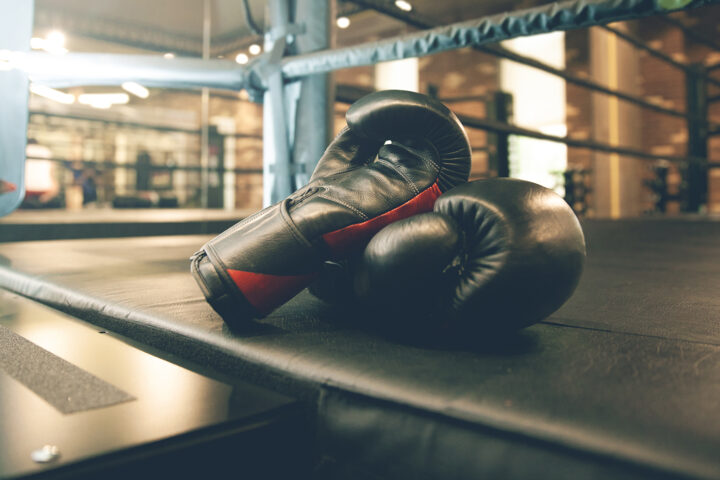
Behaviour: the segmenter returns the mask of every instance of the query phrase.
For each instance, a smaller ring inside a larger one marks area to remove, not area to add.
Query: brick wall
[[[450,99],[454,97],[477,97],[471,100],[446,102],[447,106],[457,114],[483,118],[488,114],[483,97],[489,98],[499,87],[499,59],[470,48],[466,48],[421,58],[419,66],[420,70],[420,91],[427,92],[430,85],[437,89],[437,94],[440,99]],[[466,128],[473,151],[471,170],[471,179],[494,177],[498,172],[491,169],[488,148],[488,134],[482,129]]]
[[[685,76],[683,72],[671,65],[644,52],[640,52],[642,93],[646,99],[661,106],[684,111],[686,100]],[[651,153],[658,155],[685,155],[687,151],[687,135],[686,120],[643,109],[642,116],[642,128],[643,148]],[[656,18],[649,18],[638,22],[638,34],[648,45],[665,53],[681,61],[685,61],[685,44],[683,32],[677,28],[671,27]],[[680,193],[682,179],[681,168],[676,164],[670,164],[668,175],[668,191],[672,196]],[[677,213],[682,205],[676,200],[671,200],[667,207],[668,213]]]
[[[709,65],[720,62],[720,54],[686,36],[682,30],[667,24],[656,16],[621,24],[630,34],[643,40],[650,46],[660,50],[680,62]],[[637,51],[638,64],[637,89],[634,93],[658,105],[682,111],[686,111],[686,80],[684,72],[645,52]],[[688,133],[686,120],[643,108],[638,108],[639,119],[637,127],[640,131],[641,149],[657,155],[682,156],[687,154]],[[593,119],[591,93],[586,89],[567,83],[567,115],[568,135],[573,138],[592,139]],[[682,167],[677,164],[652,160],[640,160],[637,181],[643,184],[642,191],[638,198],[641,212],[652,211],[655,207],[653,194],[644,184],[654,178],[653,168],[663,165],[669,167],[668,179],[670,195],[681,194],[682,180]],[[566,67],[569,72],[582,77],[588,75],[587,61],[588,51],[587,38],[589,30],[577,30],[566,32]],[[717,16],[720,12],[720,7],[714,6],[672,15],[703,35],[718,40]],[[708,212],[720,212],[720,172],[711,170],[708,176]],[[569,148],[568,153],[569,167],[586,168],[593,154],[588,150]],[[708,159],[720,162],[720,137],[712,137],[708,143]],[[720,103],[709,106],[710,121],[720,123]],[[681,204],[677,199],[669,202],[667,208],[669,213],[680,212]],[[720,88],[709,87],[710,96],[720,94]],[[618,39],[619,46],[625,41]],[[720,78],[720,70],[715,77]]]
[[[472,49],[462,49],[419,58],[419,91],[426,94],[432,87],[440,99],[444,99],[447,106],[457,114],[483,118],[487,114],[483,97],[492,95],[498,88],[498,59]],[[467,128],[471,146],[475,147],[472,159],[471,178],[481,178],[489,176],[495,176],[496,172],[490,172],[488,154],[486,150],[488,139],[486,131]],[[335,73],[335,80],[338,85],[350,85],[374,89],[374,67],[370,66],[342,70]],[[349,106],[341,104],[335,104],[335,132],[339,131],[345,124],[344,115]],[[454,97],[476,97],[478,98],[465,101],[449,101]]]
[[[720,30],[717,19],[720,14],[720,6],[713,6],[700,9],[706,13],[702,15],[675,14],[675,16],[699,33],[708,38],[713,39],[716,43],[720,43]],[[720,63],[720,53],[706,45],[695,41],[688,37],[686,41],[685,57],[688,62],[706,67]],[[708,172],[708,200],[707,209],[709,213],[716,214],[720,213],[720,168],[710,168]],[[710,136],[708,143],[708,161],[713,162],[720,162],[720,135]],[[720,102],[713,102],[708,105],[708,120],[715,125],[709,128],[720,128]],[[708,97],[720,96],[720,87],[713,85],[708,85]],[[710,75],[720,81],[720,68]]]

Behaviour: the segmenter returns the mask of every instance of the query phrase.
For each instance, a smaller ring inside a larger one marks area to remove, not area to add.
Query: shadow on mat
[[[501,355],[518,355],[536,352],[541,348],[537,333],[527,329],[512,331],[493,330],[486,328],[470,328],[463,331],[450,333],[434,324],[438,320],[431,318],[425,324],[413,323],[416,319],[364,310],[358,307],[338,306],[326,306],[324,321],[331,323],[335,329],[348,329],[360,331],[402,345],[433,350],[450,351],[464,351],[478,354]]]
[[[246,338],[259,337],[267,335],[285,333],[284,329],[268,323],[263,323],[256,321],[249,321],[240,325],[235,325],[231,326],[227,323],[223,322],[222,332],[228,334],[231,336],[241,338]]]
[[[238,338],[247,338],[276,335],[329,332],[340,330],[360,332],[401,345],[433,350],[450,351],[465,351],[477,354],[500,355],[520,355],[538,351],[541,347],[536,333],[531,330],[509,331],[495,331],[479,326],[450,334],[437,327],[438,320],[428,316],[424,321],[409,315],[402,316],[365,309],[352,302],[336,304],[324,302],[305,291],[263,319],[249,322],[241,327],[229,327],[225,323],[223,330]]]
[[[509,356],[522,355],[536,352],[540,350],[538,335],[534,332],[526,330],[507,332],[499,332],[491,333],[481,336],[440,337],[432,334],[415,334],[405,332],[401,333],[396,331],[379,328],[370,328],[362,330],[382,337],[399,344],[438,351],[458,351],[499,356]]]

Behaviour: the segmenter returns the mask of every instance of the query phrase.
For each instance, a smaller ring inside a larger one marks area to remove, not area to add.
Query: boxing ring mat
[[[406,477],[429,478],[463,478],[485,476],[492,478],[716,478],[720,476],[720,303],[717,299],[717,280],[720,276],[720,222],[660,220],[585,221],[589,254],[584,275],[572,299],[550,318],[508,339],[471,349],[452,349],[406,344],[364,332],[347,323],[350,312],[327,306],[304,292],[244,334],[232,334],[204,300],[188,270],[188,258],[208,236],[141,237],[125,239],[64,240],[0,244],[0,286],[59,309],[148,346],[177,360],[236,377],[301,399],[316,420],[316,465],[328,478]]]

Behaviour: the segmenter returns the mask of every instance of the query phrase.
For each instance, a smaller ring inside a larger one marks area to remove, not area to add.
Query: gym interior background
[[[710,68],[720,62],[717,37],[717,5],[702,9],[506,41],[489,47],[467,48],[395,62],[339,70],[335,74],[335,131],[342,127],[347,105],[371,90],[397,87],[435,95],[463,118],[473,145],[472,179],[509,175],[535,181],[563,193],[580,216],[606,218],[720,212],[720,178],[712,160],[720,158],[719,70]],[[16,217],[25,210],[43,208],[60,210],[165,207],[255,210],[263,206],[262,105],[249,100],[247,92],[181,90],[160,88],[78,87],[48,90],[39,84],[31,88],[28,133],[31,143],[27,173],[29,195]],[[203,2],[98,2],[38,0],[33,32],[33,48],[62,52],[101,52],[203,57],[203,27],[209,28],[209,56],[244,63],[263,52],[263,37],[249,28],[240,2],[216,1],[204,12]],[[398,6],[395,18],[359,1],[337,3],[333,41],[338,48],[416,31],[426,17],[440,25],[547,2],[416,2],[408,13]],[[580,142],[567,144],[519,135],[511,128],[494,131],[482,125],[486,119]],[[261,1],[249,5],[255,23],[263,24],[266,7]],[[593,149],[593,142],[641,152],[635,155]]]
[[[557,3],[531,0],[151,0],[0,0],[0,97],[0,201],[25,187],[18,209],[0,219],[0,478],[221,477],[231,471],[253,478],[694,478],[720,478],[720,343],[718,290],[720,244],[720,3],[713,0],[583,0]],[[470,179],[513,177],[537,182],[561,194],[582,221],[588,251],[583,278],[571,299],[555,314],[511,337],[478,341],[473,349],[421,345],[385,337],[349,323],[352,312],[322,303],[306,291],[241,335],[231,331],[209,307],[190,275],[188,257],[210,238],[306,182],[318,152],[343,127],[348,106],[370,92],[387,89],[414,90],[439,99],[455,112],[467,130],[473,151]],[[303,106],[295,80],[308,76],[312,99],[327,102],[327,109]],[[5,154],[21,138],[24,179]],[[15,17],[33,18],[26,35],[15,32]],[[24,68],[30,73],[27,85],[11,77]],[[30,51],[18,65],[13,49]],[[272,57],[284,37],[284,58]],[[315,38],[318,22],[330,28]],[[27,127],[18,120],[27,111]]]

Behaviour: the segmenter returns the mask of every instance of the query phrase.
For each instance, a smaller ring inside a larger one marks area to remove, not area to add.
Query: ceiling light
[[[413,7],[410,3],[404,0],[395,0],[395,5],[400,9],[407,12],[411,11]]]
[[[42,85],[32,83],[30,86],[30,91],[35,94],[63,104],[70,104],[74,103],[75,99],[74,95],[70,94]]]
[[[235,57],[235,61],[239,64],[244,64],[248,63],[249,59],[249,57],[245,54],[244,53],[240,53]]]
[[[167,59],[171,59],[175,58],[175,55],[173,53],[169,52],[163,55],[163,57]]]
[[[60,31],[54,30],[47,34],[44,40],[44,45],[39,48],[41,48],[49,53],[54,54],[62,54],[67,53],[68,50],[65,48],[66,38],[64,34]],[[32,39],[31,41],[31,47],[32,45]]]
[[[38,37],[32,37],[30,43],[31,48],[36,50],[43,49],[44,49],[46,41],[45,39]]]
[[[107,109],[111,108],[113,104],[109,102],[97,101],[91,101],[93,102],[88,102],[87,105],[93,108],[100,109]]]
[[[343,16],[338,18],[337,17],[336,23],[338,28],[343,29],[347,28],[350,24],[350,19],[347,17]]]
[[[57,31],[52,31],[45,38],[35,37],[31,38],[30,43],[30,48],[37,50],[44,50],[52,54],[62,54],[67,53],[68,49],[64,47],[66,39],[64,33]]]
[[[258,55],[260,52],[261,54],[262,49],[259,44],[253,44],[249,46],[249,53],[252,55]]]
[[[56,30],[52,31],[46,35],[46,41],[50,43],[55,46],[64,47],[66,39],[65,35],[61,32]]]
[[[108,94],[81,94],[78,98],[79,103],[87,105],[96,108],[101,108],[105,109],[115,104],[127,104],[129,101],[129,95],[125,93],[110,93]]]
[[[124,90],[138,97],[143,99],[148,98],[149,94],[149,90],[143,86],[135,82],[124,82],[121,86]]]
[[[49,44],[46,41],[46,45],[43,49],[47,52],[51,54],[60,55],[64,54],[68,52],[68,49],[64,47],[56,46]]]

